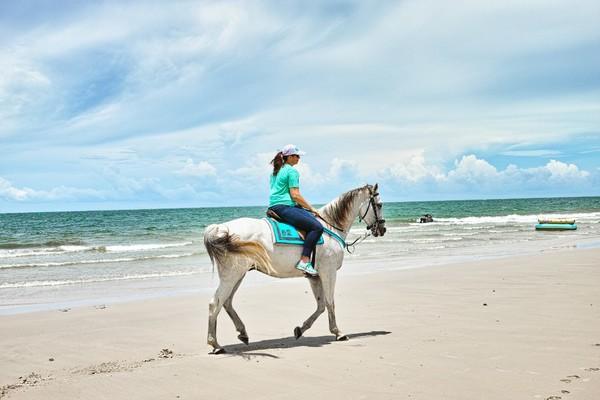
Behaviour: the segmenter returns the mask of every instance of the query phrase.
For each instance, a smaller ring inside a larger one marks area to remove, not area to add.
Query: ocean
[[[225,208],[202,208],[0,214],[0,314],[7,314],[84,305],[99,305],[114,302],[214,290],[218,282],[203,244],[202,235],[207,225],[241,217],[263,218],[265,207],[229,207]],[[389,267],[389,263],[380,264],[377,260],[394,258],[394,268],[408,268],[539,252],[554,249],[580,247],[600,247],[600,197],[579,198],[517,199],[420,202],[384,203],[387,234],[380,238],[370,237],[357,245],[353,254],[347,255],[342,273],[363,273]],[[578,226],[577,231],[543,232],[533,230],[538,217],[574,218]],[[347,241],[358,237],[365,232],[365,227],[356,221]],[[416,220],[425,213],[433,215],[434,223],[419,224]]]

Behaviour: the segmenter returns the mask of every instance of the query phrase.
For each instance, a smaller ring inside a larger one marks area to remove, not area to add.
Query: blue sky
[[[344,191],[363,184],[380,182],[382,197],[387,201],[600,195],[600,3],[596,1],[476,1],[454,2],[424,0],[416,1],[325,1],[321,2],[237,1],[102,1],[34,1],[0,2],[0,212],[27,211],[258,205],[267,203],[269,162],[277,149],[290,142],[307,151],[300,164],[302,193],[313,203],[325,202]]]

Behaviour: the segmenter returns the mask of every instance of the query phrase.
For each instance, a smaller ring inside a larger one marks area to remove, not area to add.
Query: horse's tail
[[[225,257],[230,254],[248,257],[254,264],[255,268],[269,275],[273,275],[275,271],[273,269],[270,258],[266,249],[260,242],[240,240],[238,236],[230,233],[227,229],[215,224],[207,227],[204,234],[204,244],[213,265],[217,264],[221,265],[225,265]]]

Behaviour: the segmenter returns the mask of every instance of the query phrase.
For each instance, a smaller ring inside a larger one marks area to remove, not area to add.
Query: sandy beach
[[[229,354],[215,356],[207,354],[206,335],[208,294],[194,294],[135,302],[1,316],[0,399],[295,399],[314,398],[343,399],[600,399],[600,249],[573,249],[528,256],[347,276],[342,269],[338,278],[336,302],[338,326],[351,337],[348,342],[335,342],[327,327],[325,313],[303,337],[295,341],[292,332],[316,307],[306,280],[271,280],[267,284],[242,286],[234,302],[249,331],[250,345],[241,344],[225,311],[219,317],[218,338]]]

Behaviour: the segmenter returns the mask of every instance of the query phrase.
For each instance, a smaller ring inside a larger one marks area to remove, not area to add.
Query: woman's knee
[[[324,232],[324,228],[323,227],[320,223],[316,222],[316,224],[312,226],[311,232],[312,231],[318,233],[320,235]]]

